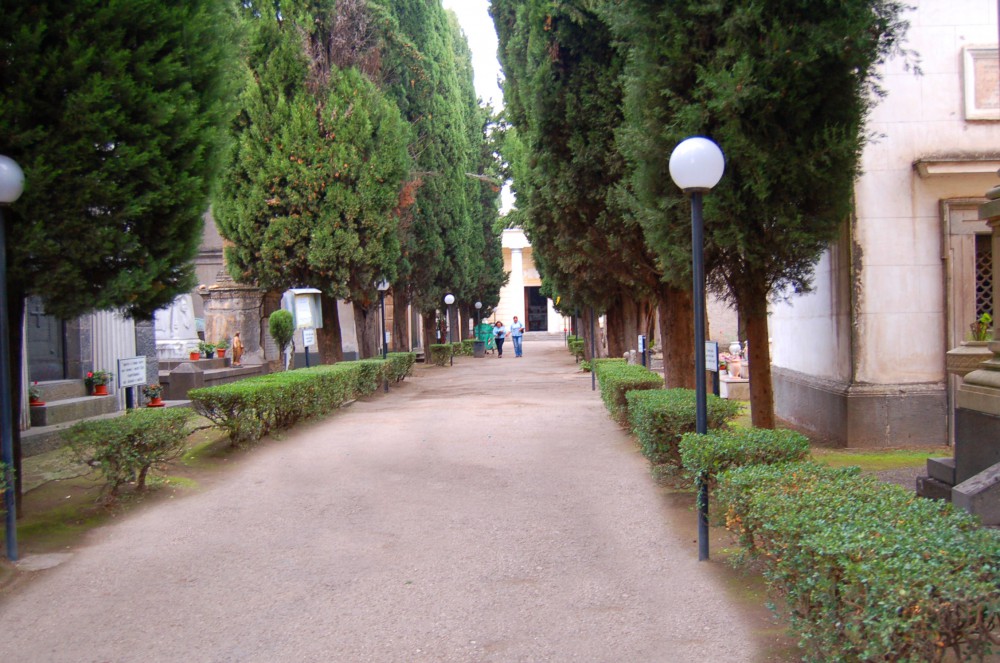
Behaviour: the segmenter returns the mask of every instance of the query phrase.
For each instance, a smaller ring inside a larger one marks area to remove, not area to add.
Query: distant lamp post
[[[475,342],[478,348],[480,344],[483,346],[481,350],[477,356],[484,357],[485,355],[485,342],[480,337],[479,325],[483,324],[481,316],[482,302],[477,300],[474,304],[476,311],[476,319],[474,327]]]
[[[446,320],[447,324],[447,338],[449,345],[449,361],[450,365],[453,365],[453,350],[451,347],[451,343],[453,342],[451,330],[452,329],[450,316],[451,306],[455,301],[455,297],[450,293],[445,295],[444,301],[447,306]]]
[[[6,487],[4,491],[4,505],[6,510],[5,527],[6,553],[9,560],[14,561],[18,560],[16,524],[16,489],[14,473],[13,434],[13,420],[10,377],[11,373],[9,345],[9,329],[7,295],[6,272],[5,230],[2,208],[19,199],[24,187],[24,173],[16,162],[8,157],[0,155],[0,460],[4,465],[4,476]]]
[[[696,396],[696,433],[707,434],[707,415],[705,333],[704,223],[702,213],[702,197],[720,181],[725,169],[725,158],[717,144],[705,137],[691,137],[679,143],[672,153],[669,162],[669,171],[674,183],[690,196],[692,213],[692,254]],[[699,475],[697,479],[698,487],[698,526],[699,560],[703,561],[709,559],[708,520],[708,492],[706,478]]]
[[[387,360],[387,346],[388,342],[386,330],[385,299],[385,292],[389,289],[390,285],[388,281],[383,279],[375,285],[380,294],[381,325],[382,327],[382,350],[383,360]],[[388,377],[386,373],[384,384],[384,392],[388,393],[389,389]]]

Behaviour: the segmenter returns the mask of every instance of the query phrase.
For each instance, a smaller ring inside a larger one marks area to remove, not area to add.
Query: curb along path
[[[15,661],[632,661],[753,661],[750,630],[707,565],[697,563],[694,516],[674,522],[631,439],[608,418],[587,374],[579,373],[560,341],[524,342],[525,357],[456,358],[454,368],[419,366],[414,377],[322,421],[298,427],[279,440],[266,440],[211,489],[150,508],[96,533],[72,558],[0,600],[0,659]]]

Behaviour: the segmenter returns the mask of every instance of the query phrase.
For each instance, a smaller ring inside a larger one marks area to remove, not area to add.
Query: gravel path
[[[184,498],[154,506],[98,532],[66,562],[27,583],[0,603],[0,659],[12,661],[408,661],[700,661],[753,661],[756,655],[746,618],[730,603],[713,566],[697,562],[693,514],[667,505],[630,438],[608,419],[598,397],[558,341],[525,343],[525,358],[459,358],[452,368],[420,367],[416,377],[326,419],[264,443],[214,486]]]

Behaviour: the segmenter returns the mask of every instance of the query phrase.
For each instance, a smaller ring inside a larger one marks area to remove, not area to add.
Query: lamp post
[[[6,553],[9,560],[14,561],[18,560],[16,524],[16,487],[13,473],[14,465],[13,440],[13,417],[11,400],[9,334],[6,274],[5,227],[2,212],[2,208],[16,201],[22,193],[24,184],[24,175],[17,163],[8,157],[0,155],[0,460],[4,465],[4,476],[6,487],[4,493],[4,504],[6,511],[5,528]]]
[[[724,172],[725,160],[722,151],[713,141],[703,137],[691,137],[679,143],[672,153],[669,162],[669,171],[674,183],[690,196],[692,213],[692,254],[696,396],[696,433],[707,434],[707,414],[705,336],[705,281],[704,258],[704,226],[702,214],[702,197],[719,182]],[[703,561],[709,559],[708,522],[708,492],[705,477],[700,474],[697,478],[698,488],[698,526],[699,560]]]
[[[474,332],[475,338],[477,343],[484,343],[486,342],[479,340],[479,333],[478,329],[482,322],[481,318],[480,313],[482,306],[482,302],[477,300],[474,304],[474,308],[476,309],[476,321],[474,327]],[[480,353],[482,358],[485,356],[485,344],[484,345],[483,352]]]
[[[389,289],[390,285],[388,281],[383,279],[375,285],[380,294],[381,325],[382,327],[382,352],[383,360],[387,360],[387,344],[386,327],[385,304],[385,292]],[[388,393],[389,387],[387,373],[384,383],[384,392]]]
[[[449,347],[449,364],[453,366],[453,349],[450,347],[453,341],[451,331],[451,322],[450,318],[451,306],[455,301],[455,297],[450,293],[445,295],[444,301],[447,306],[446,320],[447,324],[447,335]]]

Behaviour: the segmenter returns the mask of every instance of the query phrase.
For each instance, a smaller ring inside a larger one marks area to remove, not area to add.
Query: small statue
[[[240,337],[240,332],[236,332],[233,339],[232,348],[233,365],[237,366],[241,365],[241,360],[244,350],[244,346]]]

